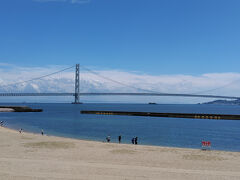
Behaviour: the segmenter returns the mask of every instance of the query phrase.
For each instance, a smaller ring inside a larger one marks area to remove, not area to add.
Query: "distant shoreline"
[[[224,105],[240,105],[240,100],[239,99],[237,100],[218,100],[202,103],[203,104],[209,104]]]

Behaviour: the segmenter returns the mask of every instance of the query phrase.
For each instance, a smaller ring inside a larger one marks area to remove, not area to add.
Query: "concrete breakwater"
[[[240,115],[219,114],[208,114],[190,113],[165,113],[147,112],[134,112],[116,111],[81,111],[82,114],[88,114],[107,115],[116,115],[135,116],[142,116],[159,117],[178,118],[182,118],[201,119],[207,119],[224,120],[240,120]]]
[[[40,109],[33,109],[29,107],[25,106],[0,106],[0,112],[41,112],[44,110]]]

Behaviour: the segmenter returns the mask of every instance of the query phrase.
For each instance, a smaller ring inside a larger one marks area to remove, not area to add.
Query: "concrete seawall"
[[[33,109],[29,107],[25,106],[0,106],[0,112],[41,112],[44,110],[40,109]]]
[[[115,111],[81,111],[82,114],[88,114],[107,115],[116,115],[135,116],[142,116],[159,117],[178,118],[182,118],[201,119],[207,119],[224,120],[240,120],[240,115],[236,115],[218,114],[208,114],[190,113],[165,113],[147,112],[133,112]]]

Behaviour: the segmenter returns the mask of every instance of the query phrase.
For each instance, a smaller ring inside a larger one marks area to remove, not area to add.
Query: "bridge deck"
[[[211,98],[230,99],[240,99],[240,97],[231,96],[227,96],[209,95],[203,95],[189,94],[185,94],[167,93],[79,93],[79,96],[167,96],[186,97],[196,97],[207,98]],[[0,93],[0,96],[74,96],[77,94],[73,93]]]

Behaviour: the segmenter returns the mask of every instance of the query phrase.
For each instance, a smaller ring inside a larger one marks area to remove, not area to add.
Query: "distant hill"
[[[208,102],[202,104],[211,104],[226,105],[240,105],[240,99],[236,99],[238,100],[217,100],[209,102]]]

